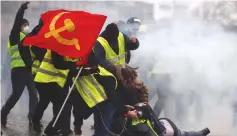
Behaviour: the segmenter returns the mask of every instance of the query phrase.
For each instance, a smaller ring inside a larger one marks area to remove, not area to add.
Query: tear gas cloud
[[[233,103],[237,101],[236,93],[237,91],[237,63],[236,59],[237,57],[236,34],[234,33],[224,31],[220,25],[214,24],[194,17],[181,10],[176,9],[170,21],[169,27],[165,27],[155,28],[156,25],[150,25],[151,32],[147,31],[145,35],[140,35],[140,46],[138,50],[132,52],[132,57],[131,66],[140,66],[139,72],[142,78],[148,85],[150,93],[154,93],[155,90],[151,86],[161,81],[147,79],[145,74],[153,65],[157,69],[156,71],[164,72],[170,76],[171,80],[169,84],[164,82],[162,86],[168,86],[170,91],[168,95],[172,96],[167,105],[171,112],[173,113],[170,118],[177,122],[179,127],[186,129],[200,129],[205,126],[210,127],[213,135],[236,135],[236,128],[231,127],[234,121],[232,111],[233,113]],[[182,114],[185,118],[179,119],[175,114]],[[190,99],[197,102],[196,106],[190,103]],[[202,117],[194,119],[195,114]],[[177,106],[177,103],[181,100],[183,103]],[[178,110],[185,110],[179,113]]]
[[[140,66],[139,71],[141,77],[149,86],[149,90],[151,94],[156,91],[150,86],[155,85],[161,81],[153,80],[147,80],[146,75],[147,70],[151,69],[151,66],[155,65],[158,71],[160,70],[169,75],[171,79],[169,84],[162,81],[162,86],[168,86],[170,91],[169,95],[175,96],[170,98],[168,105],[170,113],[168,117],[172,119],[181,128],[189,130],[191,129],[196,130],[206,126],[210,128],[214,136],[235,136],[237,129],[232,127],[233,120],[232,116],[233,104],[236,100],[237,78],[237,44],[236,34],[224,31],[219,25],[213,24],[191,16],[182,10],[181,11],[175,10],[175,14],[168,23],[159,21],[155,24],[148,25],[148,31],[144,34],[138,37],[140,42],[140,46],[138,50],[132,52],[131,66]],[[110,7],[108,3],[104,4],[93,2],[73,2],[55,2],[37,2],[31,2],[28,11],[26,11],[26,18],[31,22],[33,27],[37,24],[40,14],[50,9],[58,9],[60,8],[85,10],[108,15],[108,22],[120,19],[126,19],[134,12],[123,11],[127,14],[119,14],[121,9],[115,9],[114,5]],[[10,65],[9,56],[7,53],[6,45],[9,33],[12,26],[17,9],[16,5],[20,6],[20,2],[2,2],[2,17],[1,23],[4,28],[0,30],[2,34],[1,41],[2,45],[1,47],[2,69],[2,78],[1,82],[2,102],[6,100],[6,96],[11,92],[10,81]],[[24,92],[21,102],[17,104],[13,110],[16,115],[19,113],[26,115],[28,110],[28,93]],[[177,109],[175,111],[175,106],[178,102],[183,104],[178,105],[178,109],[182,109],[183,120],[181,121],[176,117]],[[50,119],[51,111],[48,111],[44,114]],[[202,118],[195,120],[195,114],[200,115]],[[195,100],[198,104],[191,105],[191,100]],[[153,105],[156,98],[154,97],[151,104]],[[22,109],[25,109],[23,114]],[[176,100],[183,100],[181,102]],[[34,3],[36,3],[34,8]]]

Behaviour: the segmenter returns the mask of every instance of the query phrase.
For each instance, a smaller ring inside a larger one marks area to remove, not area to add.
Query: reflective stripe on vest
[[[35,75],[37,73],[41,63],[39,60],[34,60],[34,61],[32,65],[32,74]]]
[[[149,120],[141,119],[137,119],[139,120],[132,120],[132,125],[134,126],[142,123],[146,123],[148,126],[150,130],[151,128],[151,132],[152,131],[154,136],[158,136],[158,135],[153,128]]]
[[[123,34],[120,32],[119,31],[118,41],[119,53],[117,54],[115,53],[107,41],[107,40],[102,37],[100,37],[96,40],[101,44],[105,51],[105,55],[107,60],[111,62],[113,64],[120,64],[125,67],[126,59],[125,41],[124,38]]]
[[[63,88],[66,82],[68,73],[69,73],[69,70],[62,70],[56,69],[52,63],[51,56],[51,51],[49,50],[47,50],[47,52],[44,57],[43,61],[42,61],[37,73],[36,74],[35,78],[35,82],[44,83],[50,83],[54,82],[58,84],[59,86]]]
[[[117,81],[115,77],[109,72],[100,66],[98,67],[100,72],[98,73],[96,73],[86,76],[79,77],[79,78],[76,83],[76,86],[78,91],[83,99],[87,104],[90,108],[91,108],[100,103],[106,100],[107,98],[105,91],[102,85],[100,85],[94,76],[95,74],[99,74],[101,76],[111,76],[115,79],[116,83],[115,89],[116,87],[117,89]]]
[[[12,68],[21,67],[25,67],[25,64],[20,55],[19,49],[18,48],[18,44],[11,46],[10,41],[8,41],[8,49],[11,59],[11,70]],[[22,41],[24,39],[25,35],[24,33],[20,32],[20,41]]]

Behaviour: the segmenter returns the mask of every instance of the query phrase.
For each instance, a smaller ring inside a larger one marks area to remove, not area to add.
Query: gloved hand
[[[21,4],[21,9],[25,10],[26,9],[29,7],[27,5],[31,2],[25,2]]]

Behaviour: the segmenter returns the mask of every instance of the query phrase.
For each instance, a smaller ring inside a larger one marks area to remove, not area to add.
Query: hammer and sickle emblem
[[[73,38],[70,40],[66,39],[62,37],[61,37],[59,33],[64,31],[67,30],[69,32],[73,32],[75,30],[75,26],[71,19],[68,19],[68,18],[64,20],[64,26],[61,27],[56,29],[55,26],[55,25],[57,21],[63,14],[68,13],[70,12],[62,12],[58,14],[52,19],[52,20],[50,24],[49,29],[50,31],[46,33],[45,33],[44,37],[47,38],[51,37],[52,35],[59,43],[70,46],[75,45],[75,48],[78,50],[80,50],[80,46],[78,42],[78,39],[77,38]]]

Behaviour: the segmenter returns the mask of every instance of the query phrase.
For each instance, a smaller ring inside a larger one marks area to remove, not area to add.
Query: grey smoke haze
[[[191,106],[189,115],[187,114],[187,121],[183,119],[184,125],[180,128],[189,129],[200,129],[206,126],[210,127],[213,135],[236,135],[236,127],[235,129],[231,127],[233,122],[232,115],[232,108],[233,102],[237,100],[236,94],[237,84],[237,67],[236,56],[237,58],[236,33],[224,32],[223,28],[215,24],[211,24],[198,18],[191,17],[191,16],[182,10],[176,10],[169,27],[163,28],[154,28],[151,33],[147,32],[146,35],[141,36],[140,41],[141,45],[138,51],[133,51],[132,65],[141,67],[140,74],[143,75],[144,70],[149,67],[148,63],[153,63],[157,69],[163,70],[171,76],[171,82],[170,87],[172,91],[176,96],[179,94],[187,94],[186,97],[180,97],[180,99],[186,99],[182,106],[186,106],[190,105],[190,101],[187,99],[195,99],[195,97],[200,96],[201,98],[201,103],[203,107],[203,114],[199,111],[202,116],[202,120],[195,120],[194,115],[194,108],[196,107]],[[172,99],[169,105],[173,106],[176,101]],[[149,84],[156,84],[157,81],[152,81],[148,80]],[[178,121],[174,116],[170,116],[174,121]],[[197,95],[188,95],[193,92]]]
[[[200,94],[203,109],[202,120],[194,120],[194,107],[191,107],[191,111],[187,116],[188,119],[182,128],[189,130],[193,130],[202,128],[206,126],[210,128],[214,136],[223,136],[229,134],[232,136],[237,136],[236,128],[232,128],[232,103],[236,100],[237,80],[237,44],[236,34],[224,31],[220,26],[214,24],[210,24],[197,18],[190,17],[185,11],[175,11],[177,12],[170,22],[157,22],[157,24],[152,24],[148,25],[150,31],[140,37],[139,38],[141,46],[136,52],[134,50],[131,64],[134,66],[140,66],[140,74],[143,74],[142,79],[145,79],[144,71],[147,67],[146,62],[157,64],[157,68],[164,70],[171,75],[172,79],[171,89],[174,94],[187,93],[194,91],[197,95],[192,95],[187,98],[193,99]],[[85,10],[97,13],[102,13],[110,16],[106,23],[120,19],[125,20],[134,13],[131,9],[124,9],[123,15],[118,13],[122,8],[113,9],[117,5],[113,6],[104,3],[86,4],[86,2],[77,2],[73,3],[65,2],[41,2],[39,7],[29,8],[29,11],[26,11],[26,16],[32,24],[31,27],[34,27],[38,21],[40,13],[49,9],[55,9],[60,8]],[[1,102],[5,102],[6,96],[11,92],[10,81],[10,68],[6,45],[15,14],[20,3],[18,2],[2,2],[2,12],[4,8],[1,20],[2,24],[1,35],[1,61],[2,59],[1,68],[2,73],[1,88]],[[20,101],[13,110],[14,113],[26,115],[28,110],[28,93],[25,91]],[[50,119],[52,113],[50,108],[46,113],[44,118]],[[179,121],[175,117],[171,116],[174,122]],[[185,107],[190,102],[184,102]],[[175,100],[171,100],[172,107]],[[137,17],[140,14],[136,13]],[[153,84],[157,83],[154,80]],[[112,8],[107,9],[109,6]]]

